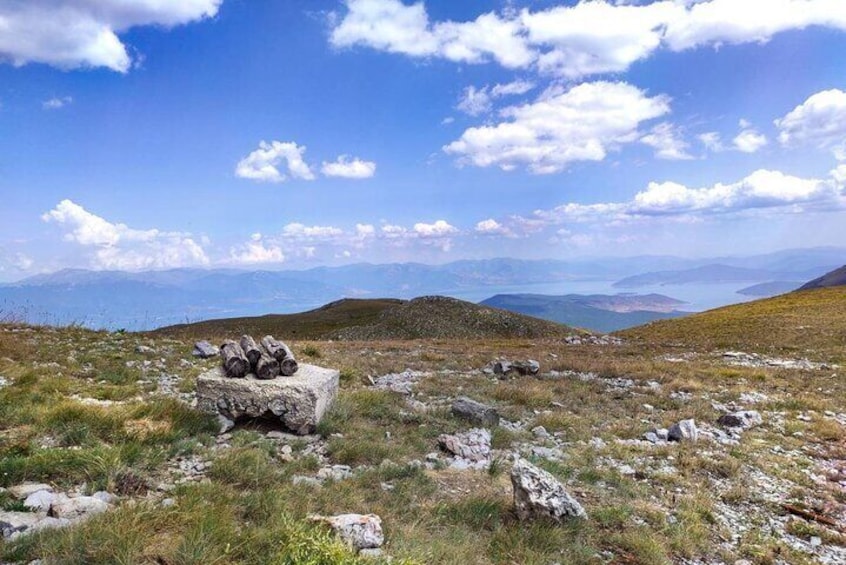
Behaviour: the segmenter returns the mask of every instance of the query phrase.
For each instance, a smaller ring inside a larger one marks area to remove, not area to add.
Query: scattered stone
[[[40,490],[31,494],[24,500],[23,505],[28,509],[32,511],[40,511],[47,512],[53,503],[59,501],[61,497],[67,497],[56,493],[44,490]]]
[[[414,385],[426,374],[421,372],[407,370],[401,373],[392,373],[381,376],[373,380],[373,386],[378,389],[389,390],[396,393],[406,395],[411,395]]]
[[[518,517],[522,520],[527,520],[540,517],[549,517],[559,522],[567,518],[587,518],[586,510],[566,490],[562,484],[549,473],[533,465],[524,459],[518,458],[511,470],[511,480],[514,492],[514,502]]]
[[[333,466],[321,468],[317,474],[317,479],[322,482],[328,480],[339,481],[353,477],[352,469],[346,465],[331,465]]]
[[[28,482],[13,486],[8,488],[8,492],[17,499],[22,500],[37,492],[42,491],[53,492],[54,490],[52,486],[41,483],[32,483]]]
[[[206,412],[222,415],[233,422],[241,418],[273,417],[278,419],[288,429],[300,435],[312,433],[337,395],[339,380],[339,371],[303,364],[295,375],[282,379],[260,380],[251,375],[240,379],[228,379],[221,368],[217,367],[197,377],[197,389],[198,407]]]
[[[171,507],[176,505],[176,500],[172,498],[164,498],[160,503],[161,506],[165,508]]]
[[[768,396],[762,393],[752,391],[748,393],[741,393],[740,398],[740,402],[746,404],[755,404],[769,400]]]
[[[48,515],[55,518],[62,518],[72,520],[87,517],[107,511],[110,505],[97,498],[86,496],[80,496],[75,498],[69,498],[65,497],[52,504],[49,510]]]
[[[493,373],[501,377],[508,377],[517,375],[522,376],[533,375],[537,375],[540,369],[539,361],[529,359],[525,361],[518,361],[498,360],[493,363]]]
[[[146,355],[152,355],[156,353],[155,349],[151,347],[143,345],[137,345],[135,348],[135,352],[139,354]]]
[[[740,411],[724,414],[718,419],[718,424],[727,428],[738,428],[746,430],[762,424],[763,420],[758,411],[746,410],[748,411]]]
[[[376,559],[381,557],[383,552],[381,548],[364,548],[359,551],[359,555],[366,558]]]
[[[460,397],[453,402],[451,409],[453,415],[483,426],[494,427],[498,425],[500,417],[496,409],[466,397]]]
[[[537,438],[541,439],[545,439],[550,437],[550,435],[546,429],[542,426],[537,426],[531,430],[532,434]]]
[[[219,354],[219,349],[211,344],[207,341],[200,341],[195,343],[194,348],[192,354],[194,357],[203,358],[203,359],[215,357]]]
[[[668,440],[673,441],[680,442],[684,441],[695,442],[698,440],[698,431],[694,419],[687,419],[672,425],[668,430]]]
[[[344,514],[333,516],[310,516],[311,520],[329,525],[340,538],[356,550],[379,548],[384,542],[384,537],[381,525],[381,518],[374,514],[363,515],[359,514]]]
[[[439,435],[438,442],[440,447],[454,455],[456,459],[452,465],[457,468],[483,468],[489,464],[491,459],[491,436],[489,430],[476,428],[465,432],[452,435],[445,434]]]

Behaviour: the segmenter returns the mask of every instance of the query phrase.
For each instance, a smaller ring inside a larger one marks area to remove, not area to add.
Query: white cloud
[[[510,228],[493,219],[488,219],[477,222],[475,226],[475,232],[478,234],[488,236],[502,236],[513,237],[514,234]]]
[[[43,63],[64,69],[87,67],[105,67],[124,74],[132,67],[133,60],[118,35],[134,27],[151,25],[171,27],[215,16],[222,0],[186,0],[174,1],[152,0],[28,0],[0,2],[0,60],[20,66],[30,63]]]
[[[52,210],[42,215],[42,220],[46,222],[54,222],[67,230],[64,237],[66,241],[95,249],[91,264],[97,268],[130,270],[172,268],[191,265],[207,265],[209,260],[203,248],[188,234],[177,232],[164,232],[157,229],[139,230],[131,228],[121,223],[112,223],[86,210],[81,206],[67,199],[62,201]]]
[[[465,88],[456,108],[465,113],[472,116],[477,116],[489,112],[492,108],[492,100],[487,87],[483,87],[479,89],[472,85]]]
[[[443,237],[456,234],[459,230],[445,221],[443,220],[438,220],[431,224],[419,223],[414,224],[413,231],[421,237],[428,237],[432,238]]]
[[[547,47],[546,51],[539,57],[538,66],[541,72],[572,78],[593,74],[625,71],[634,62],[645,58],[660,46],[664,29],[668,21],[680,16],[684,10],[674,2],[659,2],[636,6],[616,5],[600,1],[596,2],[581,2],[574,6],[561,6],[534,13],[524,10],[521,19],[527,31],[532,44]]]
[[[766,136],[760,133],[756,130],[747,126],[745,130],[744,128],[733,140],[734,147],[738,150],[745,153],[754,153],[768,144],[768,140]]]
[[[505,67],[514,68],[525,66],[532,62],[534,54],[521,35],[522,29],[518,21],[492,13],[482,14],[475,21],[431,23],[423,2],[407,5],[398,0],[346,0],[347,12],[332,30],[330,41],[336,47],[366,46],[380,50],[418,57],[439,56],[455,62],[478,63],[495,60]]]
[[[664,122],[653,127],[649,134],[644,136],[639,140],[643,143],[654,148],[656,157],[661,159],[672,160],[686,160],[694,158],[688,152],[689,144],[683,139],[680,130],[670,123]]]
[[[846,92],[836,89],[817,92],[782,118],[774,121],[780,131],[779,141],[786,146],[810,145],[821,148],[832,148],[839,159],[846,146]]]
[[[699,47],[767,41],[776,34],[815,25],[846,30],[846,11],[842,0],[668,0],[649,2],[580,1],[574,5],[562,5],[535,12],[525,9],[518,13],[509,6],[502,14],[488,13],[468,22],[431,22],[423,1],[408,5],[398,0],[346,0],[347,12],[342,16],[334,15],[331,43],[337,47],[363,46],[414,57],[438,57],[458,62],[480,63],[494,60],[506,68],[535,68],[541,72],[572,79],[594,74],[622,72],[638,61],[644,60],[662,47],[677,51]]]
[[[698,135],[697,137],[707,150],[715,152],[722,152],[725,148],[722,142],[720,134],[717,132],[709,132]]]
[[[234,248],[230,250],[230,256],[233,262],[244,264],[279,263],[285,261],[285,256],[282,250],[278,245],[266,244],[261,233],[256,233],[251,236],[251,239],[239,248]]]
[[[506,96],[522,95],[530,91],[535,87],[534,83],[522,80],[517,80],[512,82],[503,84],[495,84],[493,87],[485,86],[478,88],[472,85],[465,88],[456,108],[465,113],[472,116],[476,116],[490,112],[493,108],[493,104],[494,100]]]
[[[306,180],[314,180],[315,176],[308,165],[304,162],[303,157],[306,148],[293,142],[287,142],[273,141],[269,143],[261,141],[258,148],[240,161],[236,167],[235,174],[239,177],[257,181],[278,183],[285,181],[288,177]],[[284,172],[279,168],[284,162],[285,166]]]
[[[358,158],[351,158],[345,155],[341,155],[333,163],[324,162],[321,171],[325,176],[334,177],[339,177],[353,179],[364,179],[374,177],[376,169],[376,163],[371,161],[365,161]]]
[[[830,179],[806,179],[770,170],[758,170],[738,182],[728,184],[718,183],[710,187],[692,188],[673,182],[650,182],[646,189],[636,194],[632,200],[624,202],[586,204],[568,203],[549,210],[536,210],[532,216],[548,225],[589,222],[612,224],[642,218],[663,218],[692,219],[708,216],[754,212],[759,213],[801,213],[809,211],[841,210],[846,208],[846,194],[842,172],[839,168],[832,171]]]
[[[685,11],[667,22],[665,41],[670,48],[677,51],[705,45],[736,44],[755,42],[766,42],[778,33],[790,30],[800,30],[814,25],[846,30],[846,11],[841,0],[711,0],[692,3]]]
[[[527,166],[531,172],[541,174],[559,172],[573,161],[602,161],[608,152],[638,139],[637,129],[641,122],[660,117],[670,111],[669,100],[666,96],[649,97],[640,89],[625,83],[595,82],[581,84],[563,92],[553,91],[544,94],[535,102],[503,109],[500,113],[507,120],[495,125],[488,125],[467,129],[460,138],[443,148],[446,152],[460,157],[460,163],[469,163],[482,167],[495,165],[505,170],[511,170],[521,165]]]
[[[282,232],[283,237],[300,239],[315,238],[319,238],[323,239],[337,237],[344,233],[342,229],[331,226],[307,226],[301,223],[290,223],[283,227]]]
[[[60,109],[69,104],[73,103],[73,98],[69,96],[63,97],[54,97],[46,101],[42,102],[42,108],[46,110],[53,110]]]

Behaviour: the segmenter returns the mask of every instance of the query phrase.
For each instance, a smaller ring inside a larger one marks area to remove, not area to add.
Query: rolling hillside
[[[800,290],[807,290],[811,289],[841,286],[846,285],[846,266],[843,266],[807,283],[800,288]]]
[[[796,292],[746,303],[719,308],[680,319],[659,321],[618,333],[624,338],[657,345],[676,345],[698,349],[752,349],[758,351],[781,352],[801,356],[817,357],[825,355],[842,360],[846,358],[846,286]]]
[[[556,323],[446,297],[429,296],[406,301],[393,299],[344,299],[307,312],[296,314],[212,320],[190,324],[183,324],[161,328],[150,334],[187,338],[207,339],[244,334],[258,335],[271,334],[284,339],[331,339],[354,340],[440,338],[466,339],[559,337],[572,334],[574,330]]]

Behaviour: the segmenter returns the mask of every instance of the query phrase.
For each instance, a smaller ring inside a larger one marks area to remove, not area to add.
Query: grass
[[[177,391],[191,393],[195,376],[218,361],[190,360],[192,339],[223,337],[216,334],[113,334],[70,328],[0,326],[0,372],[10,383],[0,390],[0,486],[35,480],[89,492],[103,488],[133,500],[74,528],[22,537],[14,543],[0,542],[0,561],[24,562],[41,557],[46,563],[280,563],[364,563],[324,528],[307,520],[311,514],[376,513],[382,517],[386,538],[385,552],[397,563],[550,564],[729,562],[746,557],[754,563],[813,562],[769,531],[767,517],[781,517],[779,506],[768,501],[759,481],[764,475],[791,500],[811,508],[842,508],[846,497],[808,477],[821,474],[819,465],[844,458],[844,427],[825,412],[841,413],[846,384],[836,369],[815,372],[726,366],[717,354],[722,347],[771,354],[808,356],[830,364],[843,357],[832,345],[845,324],[835,304],[819,323],[831,324],[826,333],[809,329],[800,350],[787,343],[773,349],[758,326],[764,318],[751,319],[748,334],[732,334],[732,312],[716,314],[727,325],[722,334],[703,337],[712,322],[677,327],[655,324],[632,333],[628,343],[614,347],[569,346],[554,338],[523,339],[375,341],[291,341],[298,356],[344,370],[339,397],[319,426],[317,442],[292,441],[290,458],[257,427],[233,431],[225,447],[214,440],[215,422],[174,398],[157,394],[159,373],[180,375]],[[565,452],[562,461],[532,460],[561,480],[586,508],[590,520],[574,523],[520,522],[513,511],[508,454],[529,444],[555,446]],[[466,430],[469,425],[450,416],[449,401],[460,394],[497,407],[504,419],[525,424],[521,432],[496,427],[491,437],[498,456],[488,472],[459,472],[440,464],[431,470],[422,466],[440,434]],[[754,407],[764,413],[765,425],[745,433],[740,445],[673,445],[651,448],[625,441],[691,416],[702,426],[714,425],[720,413],[712,404],[737,402],[742,392],[762,392],[768,398]],[[497,381],[479,370],[496,358],[539,359],[543,371],[565,372],[564,376]],[[408,369],[431,372],[414,387],[413,398],[429,407],[424,412],[410,405],[406,397],[371,387],[367,378]],[[210,462],[203,482],[182,484],[166,495],[155,491],[157,483],[175,480],[168,467],[187,455]],[[322,466],[344,463],[356,467],[354,477],[317,487],[292,484],[294,475],[314,476]],[[786,523],[787,533],[805,540],[817,534],[828,544],[843,545],[845,541],[830,528],[795,518]],[[752,524],[737,544],[730,545],[720,518],[728,507]],[[771,333],[789,336],[791,324],[812,326],[819,311],[803,296],[795,303],[809,310]],[[681,351],[697,353],[687,363],[669,363],[662,356]],[[20,502],[0,493],[0,509],[21,510]],[[542,424],[556,440],[537,440],[529,430]],[[604,379],[632,379],[634,385],[614,388]],[[780,324],[787,314],[772,304],[766,308]],[[156,349],[156,355],[135,354],[139,342]],[[175,499],[174,507],[157,504],[164,495]],[[267,326],[267,332],[286,337],[280,326]],[[594,374],[594,378],[567,376],[566,371]],[[635,475],[621,473],[622,464],[636,469]]]

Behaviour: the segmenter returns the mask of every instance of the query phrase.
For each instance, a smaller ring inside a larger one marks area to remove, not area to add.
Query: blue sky
[[[441,261],[500,256],[543,258],[671,253],[684,256],[757,253],[789,247],[844,244],[846,215],[846,3],[841,0],[752,0],[412,2],[396,0],[31,0],[0,0],[0,190],[0,281],[63,268],[138,269],[182,267],[293,268],[364,261]]]

